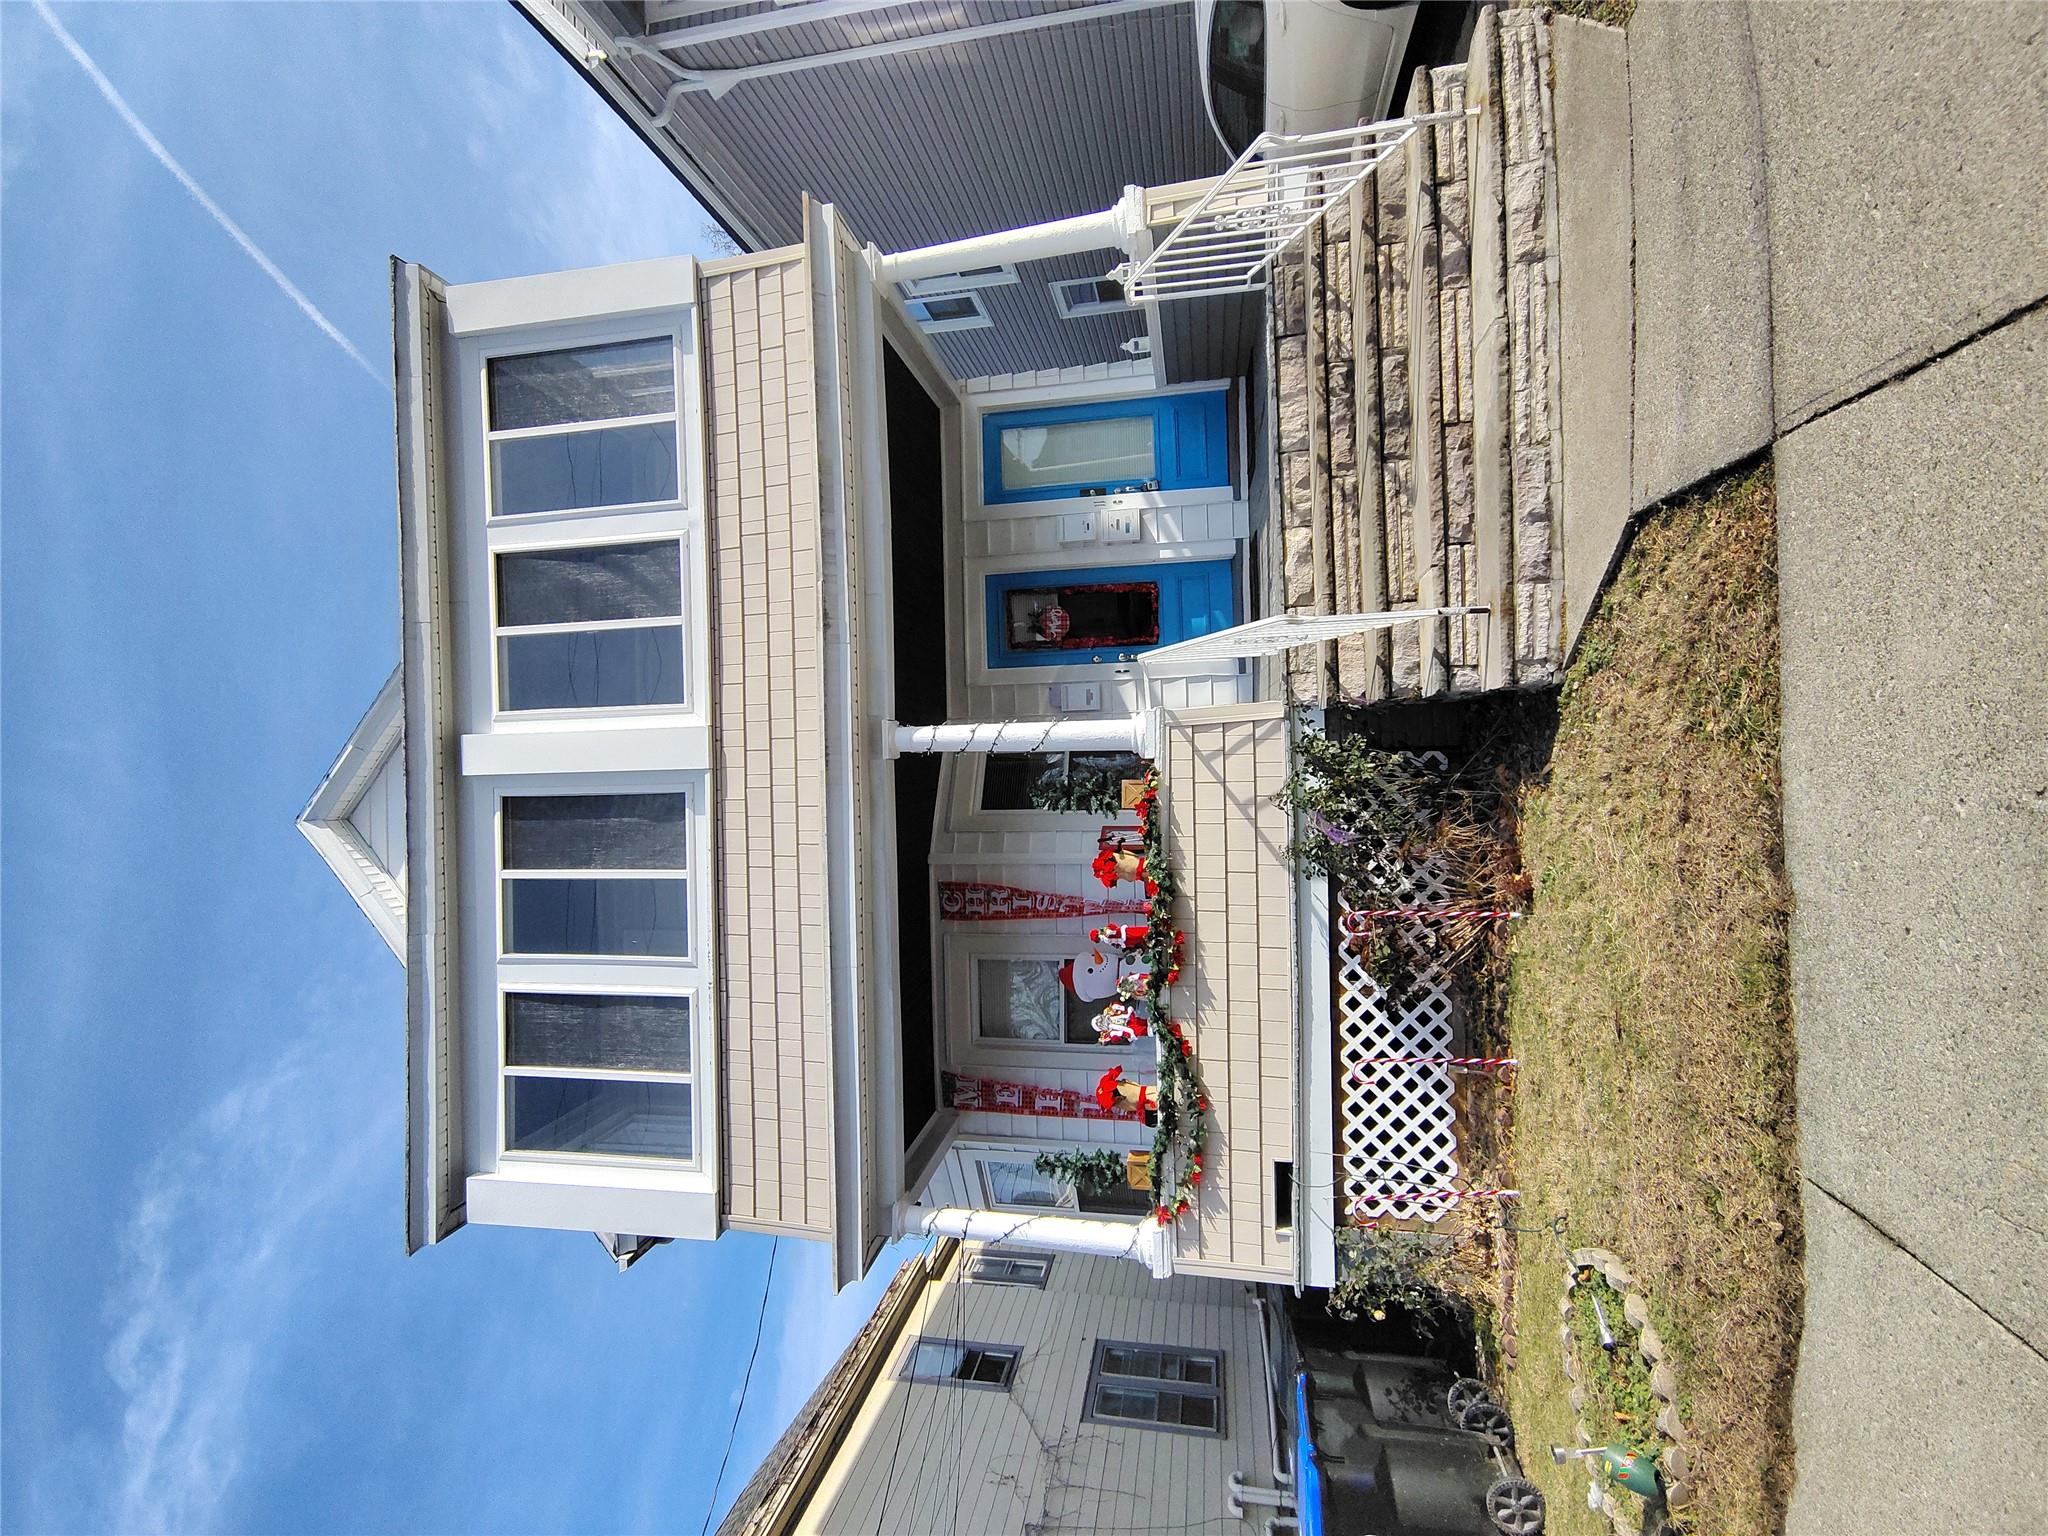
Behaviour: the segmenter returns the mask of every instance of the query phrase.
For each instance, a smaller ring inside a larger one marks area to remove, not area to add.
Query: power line
[[[717,1505],[717,1498],[736,1437],[738,1424],[743,1413],[762,1337],[766,1308],[770,1292],[780,1241],[779,1234],[773,1241],[764,1281],[754,1337],[743,1380],[739,1401],[736,1405],[717,1473],[698,1536],[704,1536]]]

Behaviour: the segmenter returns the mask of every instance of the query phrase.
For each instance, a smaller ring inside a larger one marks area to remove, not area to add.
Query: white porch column
[[[944,1237],[1046,1251],[1133,1259],[1146,1265],[1156,1279],[1171,1276],[1174,1244],[1171,1230],[1150,1219],[1134,1223],[1069,1215],[1032,1215],[968,1208],[914,1206],[903,1212],[903,1236]]]
[[[890,756],[938,753],[1015,753],[1081,751],[1126,751],[1145,755],[1146,719],[1141,715],[1100,719],[1017,720],[998,722],[952,722],[929,726],[888,725],[885,740]]]
[[[1132,246],[1146,235],[1144,188],[1128,185],[1118,203],[1101,211],[895,253],[880,254],[873,260],[876,280],[883,283],[954,274],[970,268],[1024,262],[1106,248],[1118,249],[1134,257]]]

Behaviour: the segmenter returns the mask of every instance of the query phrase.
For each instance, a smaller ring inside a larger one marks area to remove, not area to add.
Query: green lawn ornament
[[[1659,1452],[1655,1451],[1634,1451],[1619,1445],[1594,1446],[1575,1450],[1553,1445],[1550,1450],[1554,1461],[1560,1465],[1572,1459],[1587,1459],[1593,1470],[1617,1486],[1647,1497],[1655,1497],[1660,1491],[1657,1468]]]

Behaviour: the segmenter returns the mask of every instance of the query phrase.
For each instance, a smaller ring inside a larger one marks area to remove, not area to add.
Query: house
[[[1281,1448],[1269,1301],[1260,1287],[1208,1277],[1151,1281],[1134,1267],[1098,1256],[1064,1255],[943,1240],[905,1265],[859,1333],[737,1496],[720,1527],[720,1536],[789,1536],[809,1532],[886,1530],[904,1536],[945,1531],[1189,1529],[1276,1514],[1283,1495],[1273,1475]]]
[[[1493,638],[1552,583],[1523,525],[1549,536],[1542,444],[1489,479],[1484,446],[1509,427],[1458,381],[1475,335],[1526,359],[1540,347],[1547,289],[1527,264],[1516,321],[1486,326],[1485,232],[1472,230],[1461,311],[1448,209],[1502,151],[1500,102],[1470,117],[1458,69],[1444,111],[1256,150],[1227,175],[1120,186],[1099,205],[888,248],[841,207],[777,190],[791,153],[810,154],[880,211],[887,199],[819,144],[858,129],[852,110],[794,134],[718,128],[752,90],[828,68],[629,103],[618,8],[535,3],[532,13],[666,153],[686,154],[660,115],[705,110],[687,159],[737,226],[776,237],[749,252],[459,285],[394,261],[403,658],[300,822],[407,968],[409,1248],[438,1243],[469,1221],[599,1231],[617,1256],[738,1228],[826,1241],[845,1284],[894,1236],[995,1237],[1226,1280],[1329,1284],[1336,1225],[1354,1211],[1431,1217],[1414,1186],[1457,1176],[1450,1078],[1425,1068],[1379,1083],[1358,1063],[1454,1047],[1448,1000],[1395,1014],[1331,937],[1328,893],[1289,863],[1293,821],[1278,801],[1299,717],[1349,675],[1359,694],[1475,689],[1543,676],[1553,645],[1494,656]],[[1075,69],[1113,24],[1134,48],[1186,9],[1108,1],[1027,36]],[[1070,268],[1114,276],[1126,310],[1060,330],[1036,304]],[[1152,1195],[1070,1177],[1062,1156],[1151,1154]],[[1019,48],[1008,33],[840,62],[846,68]],[[1438,365],[1407,371],[1379,317],[1412,311]],[[1510,141],[1543,162],[1535,99],[1502,90]],[[1102,1082],[1110,1068],[1165,1098],[1158,1129]],[[819,3],[774,14],[782,33],[868,7]],[[1134,990],[1154,1013],[1144,1034],[1112,1015]],[[1187,169],[1140,134],[1119,155]],[[1506,52],[1487,22],[1478,95]],[[1547,421],[1540,398],[1519,393],[1515,432]],[[1136,807],[1119,790],[1145,763],[1157,777]],[[1381,261],[1414,291],[1372,287]],[[1162,137],[1183,139],[1184,91]],[[1414,468],[1394,472],[1397,421]]]

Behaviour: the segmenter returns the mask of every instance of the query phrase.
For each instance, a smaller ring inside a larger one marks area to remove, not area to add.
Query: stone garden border
[[[1662,1336],[1649,1319],[1647,1304],[1627,1266],[1608,1249],[1581,1247],[1569,1250],[1559,1328],[1564,1375],[1571,1384],[1567,1396],[1575,1416],[1577,1440],[1582,1447],[1596,1443],[1582,1418],[1587,1395],[1580,1383],[1571,1321],[1579,1269],[1595,1269],[1622,1298],[1625,1321],[1637,1330],[1638,1351],[1650,1371],[1649,1388],[1659,1407],[1654,1423],[1664,1442],[1660,1455],[1666,1507],[1675,1512],[1692,1503],[1691,1434],[1676,1407],[1676,1380]],[[1611,1492],[1603,1489],[1600,1506],[1620,1536],[1638,1536],[1638,1527]]]

